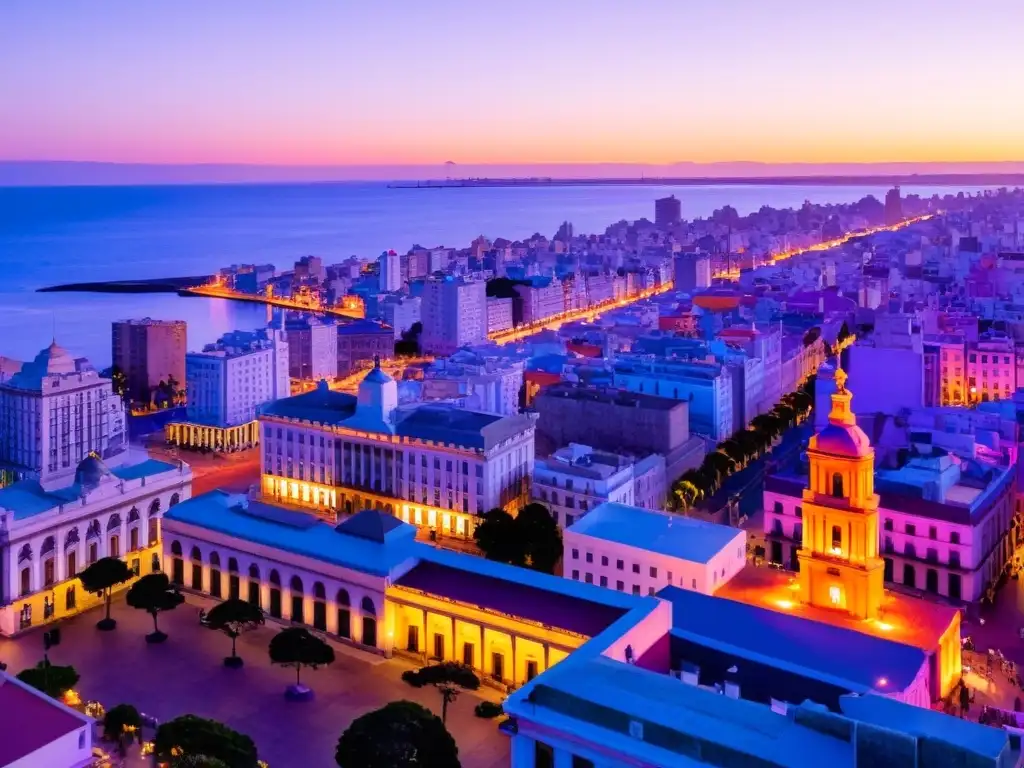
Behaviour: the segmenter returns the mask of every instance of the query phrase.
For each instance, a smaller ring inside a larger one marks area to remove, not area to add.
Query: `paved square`
[[[338,737],[353,719],[392,700],[410,699],[440,714],[440,697],[433,688],[417,690],[402,682],[399,674],[410,666],[335,644],[336,663],[315,671],[303,670],[303,681],[316,691],[315,703],[287,703],[283,689],[294,680],[294,669],[271,666],[266,648],[278,626],[271,625],[238,638],[238,653],[247,662],[243,670],[227,670],[220,662],[231,651],[228,637],[198,625],[198,606],[212,604],[189,596],[189,602],[160,618],[160,627],[171,636],[164,645],[148,646],[143,636],[153,628],[149,614],[128,608],[121,599],[114,604],[117,630],[106,634],[95,629],[98,610],[62,622],[63,642],[50,653],[52,664],[72,664],[82,677],[77,689],[84,699],[96,699],[108,707],[127,702],[163,721],[187,713],[216,719],[254,738],[261,758],[273,768],[335,768],[334,752]],[[505,768],[509,763],[509,740],[497,731],[496,721],[477,719],[472,711],[479,698],[466,692],[449,709],[447,727],[458,743],[463,768]],[[0,658],[13,674],[42,659],[42,631],[35,630],[14,640],[0,639]]]

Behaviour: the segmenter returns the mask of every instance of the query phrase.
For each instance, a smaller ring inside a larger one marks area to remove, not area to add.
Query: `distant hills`
[[[712,163],[681,162],[664,165],[613,163],[577,164],[485,165],[460,164],[450,161],[438,165],[304,166],[229,164],[146,164],[66,161],[0,161],[0,186],[128,185],[141,184],[205,184],[425,180],[485,178],[637,178],[644,177],[703,178],[857,177],[928,175],[993,175],[1024,174],[1024,161],[972,163],[797,163],[775,164],[743,161]]]

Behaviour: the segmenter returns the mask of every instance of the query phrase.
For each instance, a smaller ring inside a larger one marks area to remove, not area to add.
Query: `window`
[[[929,538],[933,540],[937,540],[937,526],[929,526]]]
[[[601,575],[599,581],[600,586],[605,587],[609,586],[608,585],[608,577]]]
[[[602,556],[601,559],[601,565],[604,566],[608,566],[609,562],[609,560],[607,556]]]
[[[651,567],[650,568],[650,577],[653,578],[657,578],[657,568],[653,566]]]
[[[639,563],[633,563],[632,566],[632,571],[635,575],[640,573],[640,567]]]
[[[621,592],[624,591],[624,582],[622,581],[617,581],[616,584],[616,589]]]
[[[588,759],[576,755],[572,756],[571,768],[595,768],[594,762]]]
[[[571,553],[571,557],[574,561],[579,559],[579,553],[578,549],[574,548],[573,548]]]
[[[905,533],[909,535],[916,535],[916,528],[914,524],[907,523],[905,526]]]
[[[620,559],[619,558],[616,562],[616,566],[617,570],[623,570],[624,568],[624,561]]]
[[[842,554],[842,538],[841,527],[835,524],[832,528],[832,553],[837,555]]]
[[[834,473],[832,477],[832,496],[835,498],[844,498],[843,478],[840,473]]]
[[[670,584],[674,583],[673,582],[673,575],[671,571],[667,571],[667,582]]]
[[[589,584],[593,584],[593,577],[592,573],[588,572],[585,575],[585,582]]]
[[[796,515],[798,518],[802,518],[802,507],[798,505],[795,509]]]
[[[841,589],[838,585],[834,585],[829,587],[829,595],[830,601],[832,605],[837,607],[841,605]]]
[[[578,581],[579,579],[579,570],[573,570],[572,573],[572,579]]]
[[[534,764],[536,768],[554,768],[554,751],[552,747],[539,741],[535,741],[535,755]]]
[[[593,553],[591,552],[586,552],[585,555],[585,559],[587,563],[592,563],[593,561]]]
[[[883,522],[883,527],[885,531],[890,531],[894,530],[893,523],[892,519],[885,518]]]
[[[955,531],[950,533],[950,542],[956,544],[961,543],[960,538],[960,533]]]
[[[784,514],[783,504],[777,500],[774,504],[773,509],[774,513],[780,515]]]
[[[691,588],[695,590],[697,587],[697,583],[696,579],[692,579]]]
[[[949,564],[951,567],[955,567],[959,568],[961,563],[960,558],[960,552],[952,549],[949,553]]]
[[[640,585],[636,584],[632,584],[632,594],[636,595],[640,595]]]

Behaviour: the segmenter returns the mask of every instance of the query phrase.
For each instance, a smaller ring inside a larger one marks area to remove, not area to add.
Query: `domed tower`
[[[836,390],[832,393],[827,425],[811,438],[807,453],[810,467],[808,488],[803,491],[803,532],[802,547],[799,551],[801,600],[808,604],[845,611],[860,619],[876,618],[883,597],[884,563],[878,552],[878,496],[874,491],[874,452],[867,435],[858,427],[851,407],[852,393],[845,387],[847,376],[840,367],[834,373]]]
[[[346,426],[382,433],[394,433],[393,417],[398,405],[398,393],[397,382],[380,367],[379,356],[374,358],[374,367],[363,379],[359,386],[355,415],[346,422]]]

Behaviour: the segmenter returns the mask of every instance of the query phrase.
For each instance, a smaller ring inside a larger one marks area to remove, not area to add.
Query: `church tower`
[[[811,439],[808,449],[810,486],[803,491],[803,525],[802,548],[798,551],[801,601],[816,606],[844,611],[859,619],[876,618],[883,598],[884,561],[879,557],[878,498],[874,491],[874,452],[867,435],[858,427],[851,406],[852,394],[845,387],[847,375],[838,367],[834,376],[835,385],[827,424]]]

